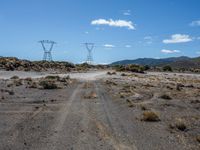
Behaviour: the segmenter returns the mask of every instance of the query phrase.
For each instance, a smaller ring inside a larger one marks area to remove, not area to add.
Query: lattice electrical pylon
[[[88,52],[87,59],[86,58],[86,63],[90,64],[90,66],[93,62],[92,50],[94,49],[94,43],[84,43]]]
[[[52,54],[51,54],[54,44],[56,44],[56,42],[47,40],[43,40],[38,42],[41,43],[42,47],[44,51],[43,60],[46,61],[52,61]],[[48,44],[48,49],[47,47]]]

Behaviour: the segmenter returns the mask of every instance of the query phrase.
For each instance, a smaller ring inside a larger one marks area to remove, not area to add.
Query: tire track
[[[46,146],[43,148],[41,149],[48,149],[57,150],[59,145],[58,146],[58,141],[60,138],[58,137],[61,137],[62,132],[65,121],[66,123],[67,116],[68,116],[70,112],[70,108],[76,99],[79,92],[80,92],[82,84],[79,84],[75,89],[71,95],[68,101],[65,102],[67,103],[64,103],[62,107],[58,113],[58,118],[57,118],[54,130],[56,131],[55,134],[52,135],[49,139],[49,141],[51,141],[50,145]]]
[[[110,129],[110,134],[109,132],[103,124],[97,122],[97,126],[100,130],[104,138],[108,139],[113,146],[116,150],[137,150],[137,147],[131,141],[128,136],[128,131],[125,130],[119,119],[117,119],[117,115],[113,120],[114,115],[111,110],[112,110],[112,107],[109,102],[108,95],[105,95],[105,91],[104,93],[103,88],[99,83],[95,83],[95,89],[97,92],[98,97],[99,95],[99,100],[100,100],[103,102],[101,103],[105,114],[107,124]],[[111,116],[112,114],[112,118]],[[124,141],[125,140],[127,141]]]

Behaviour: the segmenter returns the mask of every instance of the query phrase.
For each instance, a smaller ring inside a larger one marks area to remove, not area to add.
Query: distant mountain
[[[160,65],[172,63],[178,61],[186,61],[191,59],[191,58],[184,56],[180,56],[182,57],[173,57],[161,59],[147,58],[141,58],[133,60],[124,60],[115,62],[110,65],[121,65],[134,64],[143,65],[156,66],[160,66]]]
[[[145,58],[141,58],[133,60],[124,60],[115,62],[110,65],[124,65],[133,64],[144,65],[148,65],[153,67],[154,66],[163,67],[161,66],[169,65],[174,68],[182,68],[189,69],[191,68],[200,69],[200,57],[192,58],[184,56],[180,56],[182,57],[173,57],[161,59]]]

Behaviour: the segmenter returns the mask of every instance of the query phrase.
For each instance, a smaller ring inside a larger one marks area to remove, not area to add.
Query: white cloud
[[[189,35],[181,34],[175,34],[171,36],[171,39],[167,39],[163,40],[163,43],[167,44],[174,43],[183,43],[192,41],[192,37],[191,39]]]
[[[200,26],[200,20],[197,20],[192,22],[191,21],[190,26]]]
[[[126,48],[131,48],[133,46],[129,45],[125,45]]]
[[[180,53],[180,50],[170,50],[165,49],[161,50],[162,53],[169,54],[176,53]]]
[[[109,19],[111,20],[101,19],[96,19],[98,20],[94,20],[90,23],[93,25],[107,25],[113,27],[125,27],[131,30],[135,30],[135,26],[132,21],[120,20],[115,20]]]
[[[123,12],[123,15],[128,16],[132,15],[131,14],[131,10],[127,10]]]
[[[85,34],[89,34],[88,30],[87,32],[86,30]]]
[[[111,44],[107,44],[103,45],[105,48],[114,48],[115,46]]]

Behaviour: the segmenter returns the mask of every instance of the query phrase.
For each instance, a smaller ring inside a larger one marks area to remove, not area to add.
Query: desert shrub
[[[146,111],[148,108],[146,106],[142,105],[141,106],[140,104],[141,110]]]
[[[127,70],[128,71],[140,73],[144,73],[144,67],[142,66],[132,64],[127,66],[128,67]]]
[[[164,94],[165,95],[160,96],[160,98],[168,100],[169,100],[173,99],[168,95]]]
[[[128,103],[128,107],[134,107],[134,105],[131,100],[127,99],[126,102]]]
[[[61,78],[60,77],[58,81],[61,82],[67,82],[70,78],[69,74],[68,76]]]
[[[186,123],[181,119],[177,119],[175,123],[175,127],[181,131],[185,131],[187,128]]]
[[[52,80],[59,80],[61,78],[59,76],[55,76],[49,75],[50,76],[46,76],[45,79]]]
[[[108,75],[116,75],[116,72],[107,72]]]
[[[104,82],[108,85],[112,85],[117,86],[117,83],[114,82],[109,80],[107,80]]]
[[[150,66],[146,65],[145,64],[144,69],[146,71],[150,69]]]
[[[38,87],[36,82],[31,82],[29,86],[27,87],[32,88],[37,88]]]
[[[12,90],[6,90],[6,92],[10,95],[14,95],[16,93]]]
[[[153,122],[160,121],[159,116],[156,112],[150,111],[145,111],[143,114],[143,119],[141,120],[146,121]]]
[[[54,81],[48,80],[41,80],[39,83],[39,85],[43,87],[43,89],[58,89],[58,86],[56,85]]]
[[[200,144],[200,135],[196,137],[196,139]]]
[[[184,87],[184,85],[180,83],[177,83],[176,88],[176,90],[181,91],[182,87]]]
[[[23,85],[22,80],[18,79],[19,80],[14,80],[14,82],[13,82],[15,86],[19,86]]]
[[[96,92],[93,91],[91,92],[90,93],[85,95],[84,98],[87,99],[95,99],[99,97],[97,96]]]
[[[128,65],[117,65],[115,66],[115,70],[120,72],[124,71],[133,72],[140,73],[144,73],[145,68],[143,66],[132,64]]]
[[[126,71],[125,66],[123,65],[115,65],[114,67],[116,71],[122,72],[120,71]]]
[[[19,79],[19,77],[17,76],[13,76],[9,79]]]
[[[173,71],[171,66],[167,65],[168,66],[164,66],[163,69],[162,67],[163,71],[167,71],[172,72]]]
[[[28,77],[23,80],[30,81],[31,83],[32,79],[31,77]]]
[[[108,75],[112,75],[112,73],[111,72],[107,72]]]
[[[127,74],[123,73],[122,72],[121,76],[127,76]]]

